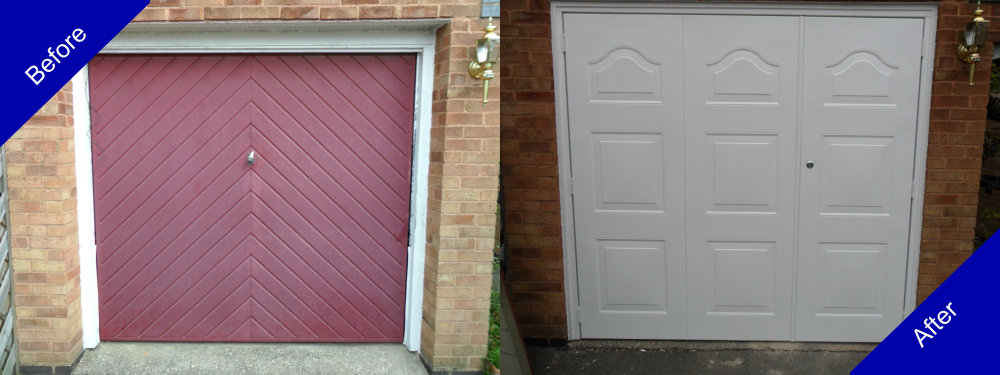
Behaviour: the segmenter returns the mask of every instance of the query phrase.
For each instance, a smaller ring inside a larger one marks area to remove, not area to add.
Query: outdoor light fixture
[[[476,49],[476,60],[469,63],[469,74],[474,78],[483,81],[483,105],[487,103],[488,88],[490,80],[495,78],[494,67],[498,60],[500,38],[496,30],[496,26],[492,24],[492,17],[490,17],[488,25],[485,28],[486,34],[477,40]]]
[[[988,31],[989,23],[982,15],[984,11],[980,7],[977,0],[977,7],[973,14],[975,16],[972,21],[966,24],[963,43],[959,44],[957,52],[958,57],[961,61],[969,64],[969,78],[970,86],[974,84],[974,76],[975,66],[977,62],[981,61],[981,57],[979,53],[986,41]]]

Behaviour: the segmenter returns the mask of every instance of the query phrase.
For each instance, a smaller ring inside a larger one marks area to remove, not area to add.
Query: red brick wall
[[[968,66],[957,60],[955,52],[966,23],[971,20],[976,4],[957,0],[948,0],[941,3],[939,13],[931,107],[931,116],[925,191],[924,219],[918,280],[918,304],[950,275],[972,252],[977,210],[982,150],[984,138],[989,86],[989,62],[978,64],[975,87],[968,84]],[[992,56],[992,47],[988,46],[982,56]],[[993,11],[993,5],[983,5],[988,14]]]
[[[501,88],[501,159],[505,204],[505,234],[509,249],[509,275],[514,309],[526,338],[566,338],[566,325],[557,159],[552,80],[550,17],[548,0],[504,0],[501,19],[507,25],[504,31],[504,57],[501,70],[505,85]],[[976,72],[977,86],[968,86],[968,68],[954,57],[960,33],[976,4],[958,0],[945,0],[940,4],[933,86],[924,217],[918,285],[918,302],[926,297],[972,253],[988,86],[988,64],[981,63]],[[989,5],[983,5],[989,14],[1000,12]],[[990,57],[991,47],[982,55]],[[1000,22],[994,17],[994,30]]]
[[[506,25],[503,31],[503,46],[500,74],[505,81],[501,89],[501,165],[504,193],[504,233],[507,249],[511,299],[523,336],[527,338],[565,338],[567,333],[558,182],[558,174],[549,5],[548,0],[504,0],[501,10],[501,21]]]

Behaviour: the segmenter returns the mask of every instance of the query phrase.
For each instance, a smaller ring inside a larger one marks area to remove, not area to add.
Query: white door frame
[[[937,23],[937,4],[894,3],[841,3],[758,4],[740,3],[637,3],[564,1],[552,0],[551,5],[551,17],[559,176],[564,272],[568,335],[569,340],[580,340],[579,302],[572,194],[572,181],[569,153],[569,130],[563,35],[563,15],[569,13],[679,14],[730,15],[770,15],[897,18],[916,18],[925,20],[920,80],[914,170],[903,318],[915,309],[922,223],[929,125],[931,90],[933,78],[933,62]]]
[[[158,23],[131,23],[104,48],[100,53],[133,54],[279,53],[413,53],[417,55],[411,188],[410,220],[403,344],[411,351],[420,351],[426,232],[432,96],[434,78],[435,30],[447,20],[426,20],[352,21],[279,21],[249,22],[237,21]],[[83,342],[84,348],[94,348],[100,343],[99,302],[98,298],[93,177],[90,132],[90,111],[88,70],[85,66],[73,79],[74,138],[75,144],[80,254],[80,266]]]

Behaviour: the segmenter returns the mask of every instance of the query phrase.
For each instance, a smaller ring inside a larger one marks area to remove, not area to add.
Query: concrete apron
[[[225,343],[107,342],[103,342],[95,349],[85,353],[73,374],[209,374],[213,375],[240,374],[399,374],[427,375],[426,371],[418,355],[410,352],[401,344],[309,344],[287,343],[262,344]]]
[[[870,352],[878,345],[873,343],[833,343],[799,342],[733,341],[694,341],[644,340],[596,340],[591,339],[567,342],[567,347],[574,348],[638,349],[675,350],[737,350],[760,351],[794,351],[805,352],[814,351],[837,352]]]

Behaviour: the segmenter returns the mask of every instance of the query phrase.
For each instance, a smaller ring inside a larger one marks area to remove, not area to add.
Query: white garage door
[[[565,13],[565,66],[581,331],[582,338],[849,341],[879,341],[902,320],[920,77],[923,18],[893,18]]]

